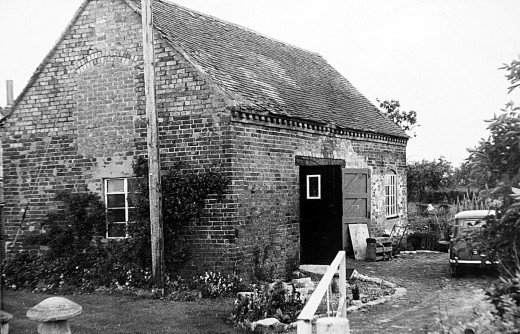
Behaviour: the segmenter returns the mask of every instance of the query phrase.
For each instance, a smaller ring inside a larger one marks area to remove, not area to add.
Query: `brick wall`
[[[405,205],[405,144],[381,137],[330,131],[319,126],[277,118],[257,119],[225,109],[226,99],[209,78],[197,71],[182,55],[156,32],[155,39],[157,98],[162,167],[165,171],[179,161],[187,162],[195,169],[201,170],[218,166],[231,178],[231,186],[223,202],[209,199],[203,218],[194,225],[182,231],[182,235],[191,245],[192,258],[185,264],[184,271],[190,274],[204,269],[219,270],[235,270],[252,274],[255,261],[280,277],[299,257],[299,200],[298,167],[295,163],[295,156],[343,159],[347,168],[371,168],[373,182],[372,195],[373,208],[371,229],[373,233],[381,232],[392,225],[384,217],[382,190],[385,171],[390,167],[398,173],[401,221],[406,218]],[[140,17],[121,1],[92,0],[56,46],[18,103],[2,134],[4,176],[5,180],[5,222],[8,248],[17,234],[21,238],[32,233],[39,233],[41,221],[49,211],[59,207],[53,198],[58,190],[91,191],[103,195],[103,178],[133,176],[132,164],[138,156],[146,156],[146,121],[144,113],[144,89],[141,44]],[[29,201],[30,205],[25,224],[19,229],[23,205]]]
[[[56,209],[58,205],[53,199],[58,190],[69,189],[76,191],[90,190],[102,195],[103,178],[133,176],[132,165],[138,155],[146,155],[146,122],[144,112],[144,88],[141,45],[140,16],[121,1],[90,1],[44,62],[4,127],[3,138],[6,196],[5,222],[9,248],[18,232],[20,242],[26,234],[39,233],[40,223],[48,211]],[[164,171],[181,159],[189,162],[193,167],[201,169],[216,165],[224,165],[229,161],[226,126],[229,122],[229,114],[223,108],[222,98],[205,78],[201,77],[190,63],[156,32],[155,39],[157,97],[161,142],[160,152]],[[21,205],[30,201],[25,223],[20,230]],[[215,212],[228,210],[228,204],[218,204]],[[215,214],[208,210],[208,222],[214,219]],[[206,241],[206,233],[195,233]]]
[[[238,215],[236,223],[239,237],[237,242],[245,262],[251,267],[258,260],[257,255],[261,255],[261,262],[267,267],[272,267],[278,277],[283,276],[299,255],[299,168],[295,162],[295,156],[344,160],[344,168],[369,168],[372,176],[372,218],[369,227],[371,235],[378,235],[390,231],[393,225],[406,221],[406,180],[405,169],[406,165],[405,144],[402,140],[394,140],[377,136],[366,138],[359,134],[342,134],[321,126],[274,117],[254,116],[245,112],[235,112],[233,120],[233,164],[232,171],[234,178],[233,191],[238,203]],[[390,168],[398,174],[398,199],[399,217],[389,220],[385,219],[384,175]]]

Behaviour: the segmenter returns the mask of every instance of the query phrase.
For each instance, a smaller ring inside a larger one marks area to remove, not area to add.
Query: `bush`
[[[287,324],[296,321],[299,314],[303,308],[304,304],[299,294],[293,284],[291,291],[286,291],[283,283],[280,281],[274,284],[272,288],[265,286],[261,290],[256,289],[250,295],[240,296],[235,300],[235,304],[230,318],[235,324],[240,324],[257,321],[265,318],[272,317],[276,318],[281,322]]]
[[[236,295],[237,292],[244,291],[249,291],[250,289],[245,283],[244,285],[242,278],[236,275],[235,273],[224,276],[221,272],[206,272],[202,275],[199,275],[194,278],[191,284],[191,289],[199,291],[202,298],[208,298],[227,297]]]
[[[485,189],[480,195],[501,204],[496,211],[496,215],[488,218],[483,225],[481,230],[473,233],[472,237],[474,246],[489,256],[487,260],[500,260],[501,280],[486,291],[494,310],[483,314],[480,318],[483,322],[477,324],[480,333],[486,330],[492,333],[520,333],[520,327],[520,220],[520,147],[519,143],[520,133],[520,107],[511,102],[506,105],[503,113],[489,121],[490,136],[488,140],[482,139],[476,149],[470,151],[467,168],[470,172],[470,178]],[[509,72],[506,76],[511,83],[509,91],[519,87],[520,75],[520,60],[514,60],[509,64],[505,64],[503,68]]]
[[[74,194],[67,192],[59,192],[55,198],[63,203],[64,210],[57,213],[49,213],[41,226],[48,232],[29,237],[25,240],[25,244],[45,246],[49,249],[40,256],[24,253],[16,254],[8,258],[2,270],[6,285],[11,286],[57,292],[75,287],[82,289],[88,289],[92,288],[91,284],[98,284],[98,282],[91,282],[94,277],[106,278],[110,272],[100,271],[95,276],[99,260],[106,258],[106,252],[99,244],[99,238],[94,237],[104,233],[105,226],[105,209],[98,196],[90,193],[82,193]]]
[[[488,217],[485,221],[481,223],[482,228],[476,231],[471,236],[474,246],[484,253],[488,255],[490,260],[499,260],[502,275],[506,277],[513,277],[516,272],[520,270],[520,202],[512,201],[508,199],[512,187],[506,187],[506,189],[502,188],[495,189],[496,193],[505,192],[503,199],[505,199],[503,206],[494,212],[494,215]]]
[[[438,204],[441,203],[455,203],[458,199],[463,198],[468,195],[471,199],[477,195],[474,193],[469,194],[467,192],[454,189],[445,189],[431,190],[427,189],[420,193],[419,197],[412,199],[424,203]]]
[[[487,334],[504,333],[510,334],[520,332],[520,325],[519,321],[520,311],[519,307],[508,308],[508,309],[502,318],[496,315],[496,311],[493,305],[485,301],[477,302],[473,310],[473,317],[471,320],[464,322],[457,321],[453,319],[445,321],[438,320],[439,325],[442,329],[440,333],[460,334],[473,333],[483,333]]]
[[[137,192],[132,199],[136,207],[137,215],[136,223],[128,225],[130,238],[114,240],[103,240],[106,230],[105,208],[99,197],[91,193],[81,193],[59,192],[55,198],[62,203],[60,211],[49,213],[42,224],[42,230],[46,232],[25,239],[26,245],[46,246],[47,250],[40,255],[24,253],[16,254],[8,258],[3,267],[2,277],[7,286],[57,293],[90,292],[100,288],[123,290],[152,289],[150,229],[147,180],[141,176],[146,172],[146,161],[139,159],[133,168],[137,176]],[[179,237],[179,227],[189,228],[201,215],[207,199],[212,193],[220,200],[229,181],[217,170],[198,172],[188,169],[186,165],[178,165],[163,177],[164,187],[163,191],[165,222],[164,226],[166,275],[172,277],[179,264],[187,258],[189,250]],[[238,277],[211,273],[209,280],[203,282],[203,275],[195,279],[205,297],[215,297],[233,292],[240,284]]]
[[[48,258],[60,257],[66,254],[82,252],[90,246],[95,237],[104,236],[106,229],[106,219],[104,206],[99,196],[91,193],[71,193],[67,191],[61,191],[56,194],[55,200],[62,202],[63,209],[57,212],[48,213],[41,225],[41,229],[47,233],[44,233],[26,238],[25,243],[29,245],[47,246],[50,250],[44,255]]]
[[[495,282],[491,287],[486,290],[486,294],[491,302],[495,307],[498,315],[503,319],[506,314],[516,314],[520,316],[520,271],[517,271],[513,277],[508,278],[500,277],[498,282]]]
[[[209,199],[221,201],[230,181],[217,167],[202,171],[198,171],[192,168],[188,164],[179,162],[174,166],[162,177],[163,217],[164,258],[167,272],[175,272],[179,267],[190,255],[190,249],[181,236],[181,229],[190,230],[198,222]],[[140,157],[134,165],[134,172],[139,181],[137,184],[138,192],[135,200],[139,225],[144,239],[148,241],[150,228],[149,222],[148,167],[146,159]],[[150,253],[150,243],[142,244],[147,253]]]
[[[269,244],[262,246],[255,246],[253,250],[253,282],[272,282],[274,275],[274,265],[268,262],[269,256],[270,251],[271,253],[271,246]]]

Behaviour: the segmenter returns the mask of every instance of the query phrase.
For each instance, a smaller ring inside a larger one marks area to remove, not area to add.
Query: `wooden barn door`
[[[339,250],[343,250],[342,231],[342,223],[341,218],[342,214],[341,181],[341,166],[326,165],[328,166],[300,166],[300,215],[301,221],[300,226],[301,264],[329,264],[334,258]]]
[[[369,169],[342,169],[343,195],[343,215],[342,219],[343,223],[343,249],[348,252],[352,252],[352,245],[348,225],[351,224],[368,224],[371,212],[371,183]]]

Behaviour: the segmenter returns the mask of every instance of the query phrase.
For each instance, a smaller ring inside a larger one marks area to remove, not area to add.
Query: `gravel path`
[[[387,262],[368,262],[351,260],[347,263],[347,267],[356,269],[360,273],[373,277],[382,278],[407,289],[407,293],[404,297],[391,300],[383,304],[349,314],[351,333],[429,333],[442,332],[442,326],[438,323],[449,317],[454,317],[460,321],[471,318],[474,302],[483,296],[481,290],[497,278],[495,273],[488,273],[477,270],[468,271],[463,277],[450,278],[450,273],[447,253],[418,253],[416,254],[406,254]]]

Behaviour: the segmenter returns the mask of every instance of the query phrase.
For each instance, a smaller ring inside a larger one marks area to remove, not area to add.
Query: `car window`
[[[466,219],[462,220],[459,220],[457,225],[456,226],[458,227],[459,233],[466,232],[470,232],[475,230],[476,229],[481,229],[484,223],[482,220],[478,219]]]

